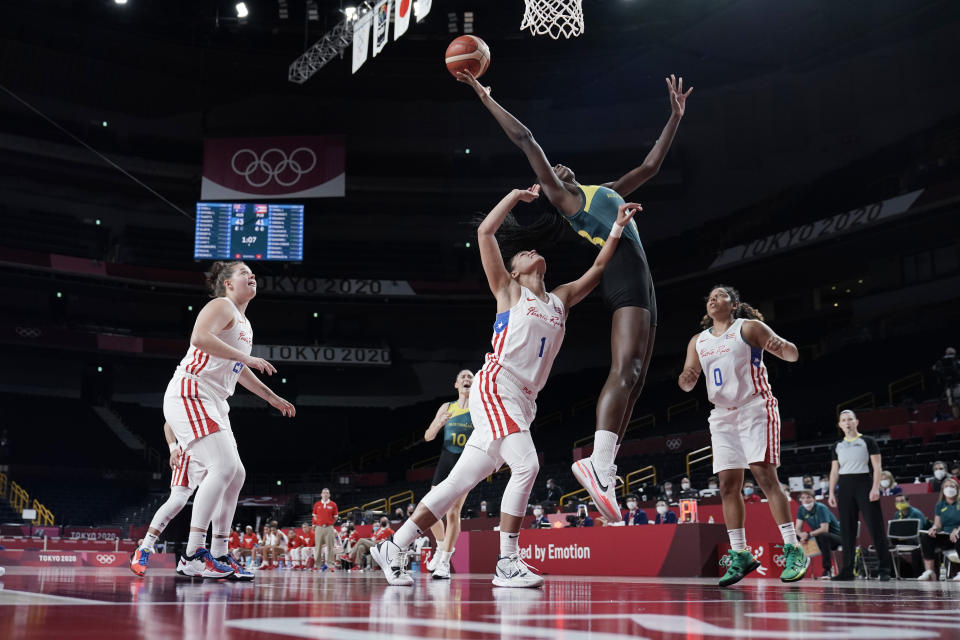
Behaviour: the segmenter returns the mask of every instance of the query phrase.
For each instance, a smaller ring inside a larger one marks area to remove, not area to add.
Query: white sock
[[[216,558],[222,557],[227,554],[227,549],[228,537],[214,534],[212,538],[211,546],[210,550],[212,555]]]
[[[618,438],[617,434],[610,431],[600,430],[596,430],[595,435],[594,448],[591,457],[595,466],[600,473],[606,473],[611,465],[614,463]]]
[[[199,548],[203,547],[205,543],[206,532],[198,532],[190,531],[188,537],[188,542],[186,552],[186,556],[193,556]]]
[[[444,550],[440,550],[438,554],[438,563],[446,563],[449,559],[450,553]]]
[[[158,536],[148,532],[144,536],[142,544],[140,545],[140,549],[143,549],[152,552],[154,551],[155,545],[158,539]]]
[[[400,548],[405,550],[415,539],[422,535],[422,531],[418,528],[411,518],[406,521],[394,535],[393,540]]]
[[[785,544],[798,545],[798,540],[797,535],[795,530],[794,523],[788,521],[788,523],[777,525],[780,531]]]
[[[734,551],[741,551],[746,549],[745,528],[736,529],[728,530],[728,535],[731,547]]]
[[[519,532],[515,533],[500,531],[500,557],[507,557],[518,552],[518,544]]]

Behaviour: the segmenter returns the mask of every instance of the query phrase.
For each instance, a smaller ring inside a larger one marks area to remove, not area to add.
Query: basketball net
[[[532,35],[549,35],[554,39],[558,39],[561,35],[565,38],[580,36],[584,31],[584,18],[582,8],[582,0],[525,0],[525,11],[520,30],[529,29]]]

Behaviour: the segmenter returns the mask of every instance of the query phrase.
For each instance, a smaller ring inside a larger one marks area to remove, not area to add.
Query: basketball
[[[490,59],[490,51],[488,46],[481,38],[470,35],[463,35],[453,40],[446,49],[445,58],[447,68],[455,77],[457,72],[468,70],[477,78],[483,75],[489,67]]]

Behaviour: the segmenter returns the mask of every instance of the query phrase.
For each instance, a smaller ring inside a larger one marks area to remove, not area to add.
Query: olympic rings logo
[[[293,150],[288,157],[286,152],[278,148],[270,148],[259,155],[253,150],[248,148],[239,150],[233,154],[231,161],[231,168],[238,175],[242,176],[251,187],[262,187],[267,185],[271,180],[275,180],[280,186],[288,187],[297,183],[301,177],[314,169],[317,163],[316,153],[307,147],[300,147]],[[292,180],[284,176],[293,175]]]
[[[673,438],[666,441],[666,445],[669,450],[676,450],[680,448],[682,444],[682,440],[679,438]]]
[[[42,331],[38,328],[32,327],[25,327],[19,326],[14,329],[17,335],[22,338],[38,338],[42,335]]]
[[[111,554],[96,554],[96,561],[101,564],[108,564],[112,565],[116,560],[116,556]]]

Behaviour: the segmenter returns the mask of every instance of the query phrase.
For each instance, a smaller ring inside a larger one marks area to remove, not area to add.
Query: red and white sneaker
[[[130,567],[132,572],[139,577],[144,577],[147,569],[151,552],[149,549],[137,548],[131,555]]]
[[[616,465],[611,465],[608,469],[600,470],[595,467],[592,458],[584,458],[573,463],[571,469],[578,482],[585,488],[607,523],[613,523],[622,522],[622,514],[616,496]]]
[[[200,547],[193,556],[181,556],[176,571],[179,575],[190,577],[198,577],[214,579],[226,578],[233,574],[234,570],[229,566],[221,563],[215,560],[208,550]]]

